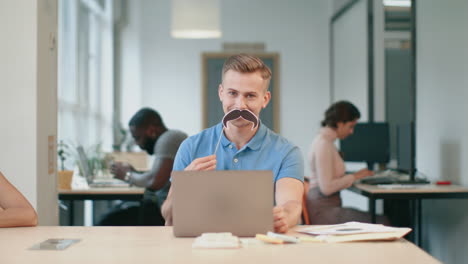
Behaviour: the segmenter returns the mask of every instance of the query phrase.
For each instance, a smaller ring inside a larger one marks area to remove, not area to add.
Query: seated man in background
[[[36,226],[38,221],[36,212],[31,205],[26,199],[4,176],[0,171],[0,227],[17,227],[32,226]]]
[[[148,108],[143,108],[136,113],[131,119],[129,123],[130,131],[137,145],[144,150],[150,155],[154,155],[154,160],[151,170],[146,172],[137,172],[131,165],[123,163],[116,163],[112,165],[111,171],[117,178],[128,182],[133,185],[146,188],[142,204],[142,208],[135,206],[114,211],[107,215],[101,220],[100,225],[164,225],[164,220],[161,215],[160,209],[162,204],[166,198],[170,185],[169,180],[173,165],[175,156],[180,144],[188,136],[183,132],[176,130],[167,129],[164,124],[160,116],[155,110]]]
[[[271,98],[271,94],[268,89],[272,71],[259,58],[245,54],[233,55],[225,61],[222,72],[222,82],[219,86],[218,93],[225,114],[234,110],[239,110],[244,113],[249,111],[251,119],[260,125],[253,127],[251,122],[242,117],[229,121],[225,129],[221,123],[187,139],[182,144],[177,154],[174,165],[174,171],[187,170],[197,171],[212,170],[272,170],[274,177],[275,203],[272,214],[275,232],[287,232],[289,228],[297,224],[301,213],[301,206],[303,191],[303,159],[300,150],[285,139],[272,131],[263,124],[258,122],[259,112],[267,106]],[[163,205],[162,212],[167,225],[172,225],[172,200],[170,191],[166,201]],[[219,149],[216,147],[220,141]]]

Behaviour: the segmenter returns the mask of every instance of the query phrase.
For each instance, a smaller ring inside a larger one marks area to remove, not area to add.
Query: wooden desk
[[[43,226],[30,228],[0,228],[0,237],[5,238],[0,240],[1,263],[42,263],[46,264],[65,263],[75,264],[92,263],[104,264],[109,263],[226,263],[240,264],[251,263],[285,264],[290,263],[379,263],[383,264],[390,263],[432,264],[441,263],[413,244],[403,239],[391,242],[370,242],[330,244],[324,243],[306,243],[282,245],[265,244],[252,238],[245,238],[248,244],[239,249],[192,249],[193,238],[174,238],[171,227],[50,227]],[[44,251],[28,250],[32,245],[50,238],[73,238],[82,240],[63,251]]]
[[[372,217],[372,222],[375,223],[376,219],[375,205],[377,199],[402,199],[411,200],[413,203],[413,228],[416,233],[417,239],[417,244],[421,246],[422,214],[422,199],[464,199],[468,198],[468,188],[455,185],[432,185],[430,184],[414,185],[410,188],[406,188],[405,186],[392,188],[391,185],[384,187],[379,187],[378,185],[354,184],[349,190],[365,196],[369,198],[369,211]]]
[[[114,188],[106,187],[104,188],[95,188],[75,190],[67,190],[59,189],[58,194],[59,200],[135,200],[135,201],[143,199],[144,188],[128,187],[122,187]]]
[[[100,200],[114,200],[137,201],[141,201],[143,197],[144,192],[145,188],[127,187],[122,187],[114,188],[107,187],[103,188],[95,188],[75,190],[68,190],[58,189],[58,200],[70,200],[70,225],[74,225],[74,202],[76,201],[93,200],[91,201]]]

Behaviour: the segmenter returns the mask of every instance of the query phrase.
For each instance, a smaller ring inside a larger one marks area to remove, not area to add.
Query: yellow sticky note
[[[260,240],[267,243],[276,244],[283,244],[284,242],[283,240],[274,238],[261,234],[256,234],[256,239]]]

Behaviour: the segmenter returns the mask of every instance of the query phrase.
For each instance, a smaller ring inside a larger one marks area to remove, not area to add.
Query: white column
[[[40,225],[58,225],[58,213],[56,183],[56,142],[57,120],[57,49],[56,45],[57,21],[57,0],[46,0],[32,1],[23,0],[19,1],[0,1],[0,125],[0,169],[5,175],[28,199],[38,212]]]

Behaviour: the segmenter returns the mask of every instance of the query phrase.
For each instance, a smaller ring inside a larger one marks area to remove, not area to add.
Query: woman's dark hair
[[[328,126],[331,127],[336,128],[338,122],[344,122],[342,123],[353,121],[360,118],[360,113],[356,106],[351,103],[347,101],[338,101],[333,104],[326,110],[325,115],[325,119],[321,123],[322,127]]]

